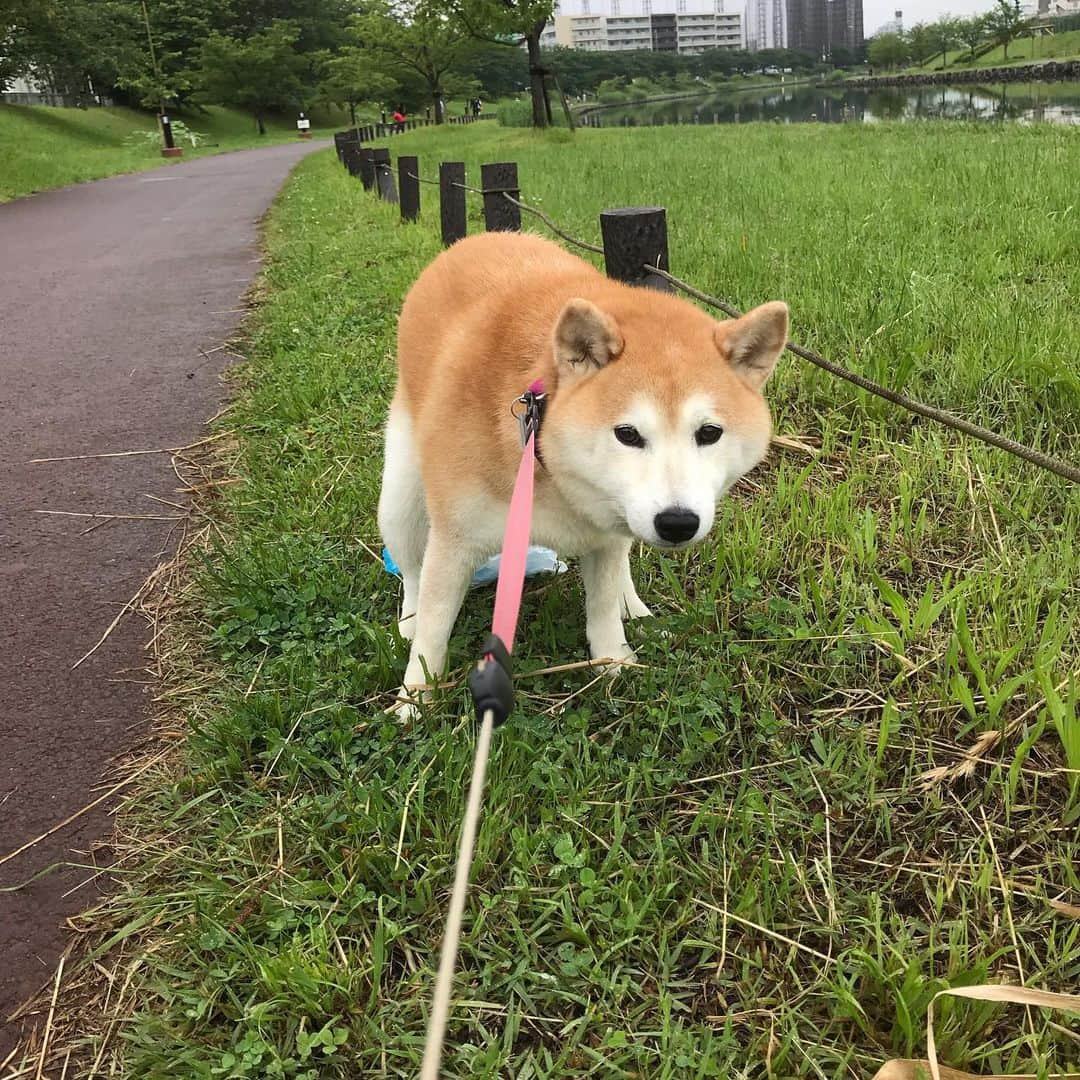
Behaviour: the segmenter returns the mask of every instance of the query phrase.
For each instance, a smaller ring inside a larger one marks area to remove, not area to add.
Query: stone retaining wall
[[[1046,81],[1080,80],[1080,60],[1050,61],[1034,64],[889,76],[846,80],[842,83],[823,83],[818,86],[833,88],[841,86],[863,89],[873,89],[879,87],[910,87],[967,84],[986,84]]]

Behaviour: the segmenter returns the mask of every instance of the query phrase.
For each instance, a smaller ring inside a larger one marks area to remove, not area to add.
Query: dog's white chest
[[[531,534],[532,542],[552,548],[561,555],[578,555],[595,549],[604,542],[604,534],[555,490],[546,489],[538,493],[534,506]]]

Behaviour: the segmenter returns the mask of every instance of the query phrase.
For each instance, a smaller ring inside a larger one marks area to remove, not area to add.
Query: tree
[[[347,46],[336,55],[324,54],[321,65],[320,96],[326,101],[345,105],[349,108],[351,121],[354,127],[357,123],[356,106],[363,102],[385,101],[396,95],[400,85],[391,77],[373,66],[369,56],[356,46]]]
[[[940,52],[942,61],[941,65],[944,69],[947,64],[947,55],[949,51],[955,49],[961,40],[960,33],[961,20],[946,14],[938,19],[928,27],[930,41],[933,47],[935,54]]]
[[[830,47],[829,57],[829,61],[834,67],[841,68],[849,68],[855,66],[858,62],[856,52],[843,45],[835,44]]]
[[[516,48],[525,45],[527,54],[532,108],[533,127],[545,128],[553,122],[546,78],[550,72],[544,65],[540,45],[540,38],[544,28],[553,16],[555,0],[453,0],[455,13],[470,35],[477,39]]]
[[[276,22],[287,21],[298,29],[294,50],[298,63],[293,70],[307,88],[309,95],[315,97],[320,79],[320,68],[327,52],[336,52],[348,44],[350,16],[362,6],[350,0],[215,0],[223,14],[222,32],[238,40],[247,40],[251,35],[268,31]]]
[[[480,81],[484,94],[490,99],[511,96],[528,83],[528,60],[522,49],[509,49],[500,44],[478,42],[467,57],[468,72]],[[563,49],[558,52],[586,55],[582,50]],[[565,86],[567,81],[560,70],[559,76]],[[549,67],[554,68],[549,55],[546,60]]]
[[[997,0],[996,6],[986,15],[986,27],[991,37],[1003,46],[1003,58],[1008,60],[1008,48],[1011,41],[1018,37],[1026,22],[1021,12],[1020,0]]]
[[[305,60],[294,48],[301,30],[296,23],[286,20],[276,20],[263,30],[241,39],[215,32],[206,39],[200,51],[201,69],[199,77],[203,95],[211,101],[238,106],[252,112],[260,135],[265,134],[264,117],[274,110],[299,107],[313,91],[302,79]]]
[[[202,45],[213,31],[225,32],[228,28],[227,17],[228,9],[217,0],[124,0],[135,24],[136,48],[128,52],[117,76],[116,85],[144,107],[160,108],[166,102],[185,103],[198,85],[200,52]]]
[[[870,63],[875,67],[893,68],[905,63],[910,57],[909,45],[903,36],[892,32],[880,33],[872,39],[869,44],[868,54]]]
[[[457,66],[472,43],[468,30],[456,20],[449,17],[443,7],[434,0],[384,0],[353,20],[353,28],[360,48],[377,68],[392,76],[402,71],[420,77],[433,104],[436,124],[444,121],[444,80]]]
[[[987,32],[985,16],[975,16],[965,19],[959,20],[958,27],[958,36],[960,40],[971,51],[970,62],[974,62],[976,49],[985,40]]]
[[[917,23],[907,33],[908,58],[920,67],[936,52],[934,39],[930,28],[927,24]]]
[[[0,41],[2,77],[4,82],[16,76],[32,73],[58,95],[81,106],[108,92],[116,83],[118,72],[138,49],[137,26],[130,0],[66,0],[62,3],[34,0],[24,4],[6,2],[0,12]]]
[[[0,0],[0,92],[5,91],[11,81],[28,73],[31,62],[27,42],[31,29],[40,23],[44,16],[44,0]]]

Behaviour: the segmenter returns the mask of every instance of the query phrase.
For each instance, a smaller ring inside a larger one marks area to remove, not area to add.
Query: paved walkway
[[[37,514],[33,510],[127,514],[169,513],[146,495],[176,498],[167,454],[29,465],[31,458],[186,445],[204,435],[203,423],[221,405],[223,352],[201,355],[223,341],[237,325],[239,300],[259,269],[258,222],[293,166],[318,144],[297,143],[226,154],[73,187],[0,205],[0,783],[0,859],[89,803],[109,759],[133,743],[149,715],[154,688],[144,671],[146,628],[140,619],[128,622],[86,664],[71,670],[158,562],[169,541],[170,522],[114,521],[89,532],[83,518]],[[86,869],[51,873],[16,893],[0,893],[0,1063],[7,1056],[22,1026],[7,1019],[18,1004],[52,978],[67,936],[61,924],[93,901],[93,884],[71,891],[91,875]],[[110,828],[104,807],[0,866],[0,887],[22,882],[56,862],[92,863]]]

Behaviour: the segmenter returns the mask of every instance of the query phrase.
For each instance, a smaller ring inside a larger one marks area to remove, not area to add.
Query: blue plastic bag
[[[537,546],[530,546],[527,553],[526,576],[528,578],[547,573],[561,574],[567,572],[567,567],[551,549]],[[497,555],[490,559],[475,571],[471,585],[475,587],[493,583],[497,578],[501,557]],[[383,547],[382,556],[385,569],[394,576],[401,576],[400,571],[387,548]]]

